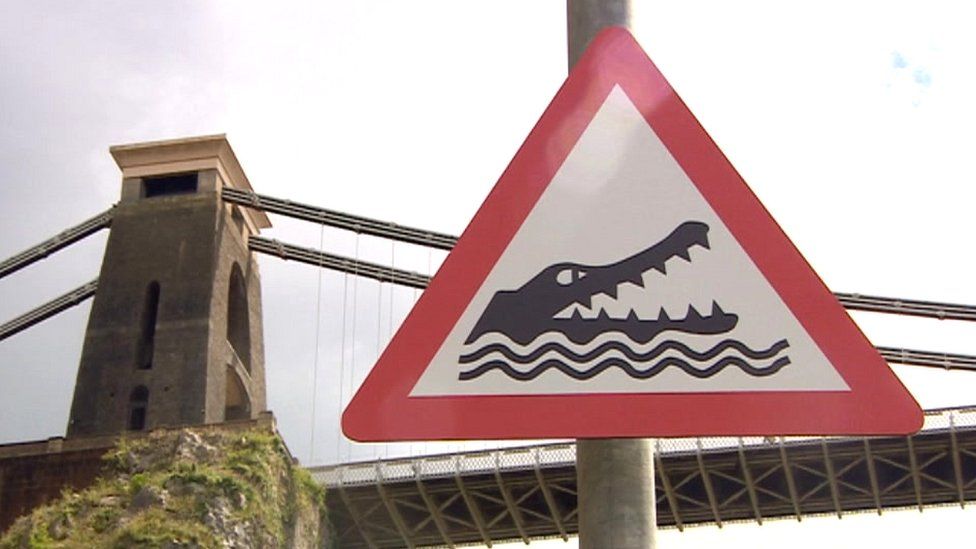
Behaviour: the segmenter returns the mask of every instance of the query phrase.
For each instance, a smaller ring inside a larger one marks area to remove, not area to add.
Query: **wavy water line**
[[[553,343],[561,344],[565,348],[572,348],[581,353],[588,353],[608,342],[621,340],[621,335],[627,336],[620,331],[608,331],[600,334],[588,342],[581,344],[573,341],[561,332],[550,330],[541,334],[527,344],[521,344],[513,340],[504,334],[497,332],[486,333],[473,342],[463,346],[467,349],[475,348],[480,341],[487,341],[483,346],[492,345],[501,345],[516,353],[524,355],[532,352],[537,346]],[[718,336],[723,334],[700,334],[673,330],[669,330],[656,335],[651,339],[643,343],[626,338],[629,342],[633,343],[632,348],[649,350],[663,341],[669,341],[679,336],[686,341],[701,341],[703,345],[707,345]],[[467,354],[477,353],[476,349]]]
[[[771,358],[790,345],[786,339],[782,339],[765,350],[753,350],[741,341],[730,339],[725,339],[716,344],[710,349],[700,352],[679,341],[669,340],[661,343],[646,353],[641,353],[632,349],[622,342],[614,340],[606,342],[584,354],[580,354],[556,342],[548,342],[526,354],[520,354],[501,344],[489,344],[473,352],[459,357],[460,364],[469,364],[477,361],[492,353],[499,353],[512,362],[518,364],[528,364],[537,360],[549,352],[554,352],[572,362],[583,363],[589,362],[608,352],[616,350],[622,353],[629,360],[637,362],[649,362],[669,350],[674,350],[691,359],[699,361],[711,360],[726,350],[731,348],[750,359],[766,359]]]
[[[781,357],[765,368],[756,368],[737,356],[728,356],[703,369],[699,369],[680,359],[668,356],[647,370],[638,370],[624,360],[615,357],[604,360],[585,372],[580,372],[560,360],[552,359],[546,361],[526,372],[520,372],[504,361],[496,360],[485,363],[474,369],[459,374],[459,380],[464,381],[472,380],[492,370],[497,370],[518,381],[530,381],[552,368],[576,380],[588,380],[600,374],[611,367],[617,367],[630,377],[637,379],[648,379],[669,367],[677,367],[687,374],[700,379],[710,377],[730,366],[736,366],[745,373],[757,377],[765,377],[776,373],[781,369],[791,363],[789,357]]]

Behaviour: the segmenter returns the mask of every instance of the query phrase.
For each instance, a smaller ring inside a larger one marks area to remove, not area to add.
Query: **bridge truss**
[[[927,411],[924,429],[910,437],[845,438],[835,437],[762,437],[659,440],[655,466],[658,527],[683,529],[692,526],[785,519],[802,520],[809,516],[836,515],[933,506],[961,505],[976,499],[976,407]],[[370,548],[453,546],[561,537],[567,539],[578,531],[575,459],[575,444],[567,442],[514,448],[310,468],[313,477],[327,487],[330,516],[341,547]]]

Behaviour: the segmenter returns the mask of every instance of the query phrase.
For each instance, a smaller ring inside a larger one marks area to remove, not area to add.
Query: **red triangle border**
[[[493,189],[343,414],[342,429],[349,438],[362,441],[496,439],[663,437],[727,435],[864,435],[909,434],[921,428],[923,416],[917,403],[780,228],[627,30],[609,27],[594,39]],[[805,329],[848,384],[850,391],[759,391],[754,392],[414,397],[408,395],[615,84],[622,88]]]

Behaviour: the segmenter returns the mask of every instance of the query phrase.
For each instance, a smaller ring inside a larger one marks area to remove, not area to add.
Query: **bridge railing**
[[[328,487],[358,485],[464,475],[489,474],[499,471],[526,470],[570,466],[576,462],[576,445],[571,440],[497,449],[422,456],[314,467],[308,469],[315,480]],[[664,455],[701,452],[719,451],[740,447],[754,447],[804,444],[823,440],[849,439],[853,437],[772,437],[750,436],[746,437],[717,437],[660,439],[656,441],[657,450]],[[976,406],[926,410],[922,432],[976,427]]]

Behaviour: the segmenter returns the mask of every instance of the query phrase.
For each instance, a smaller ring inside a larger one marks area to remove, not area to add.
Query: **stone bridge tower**
[[[250,184],[224,135],[111,147],[110,152],[123,173],[121,199],[115,211],[84,343],[67,430],[68,437],[143,430],[161,426],[189,425],[253,418],[266,407],[260,282],[257,263],[247,247],[248,236],[271,225],[265,214],[222,202],[220,195],[224,187],[252,190]]]

